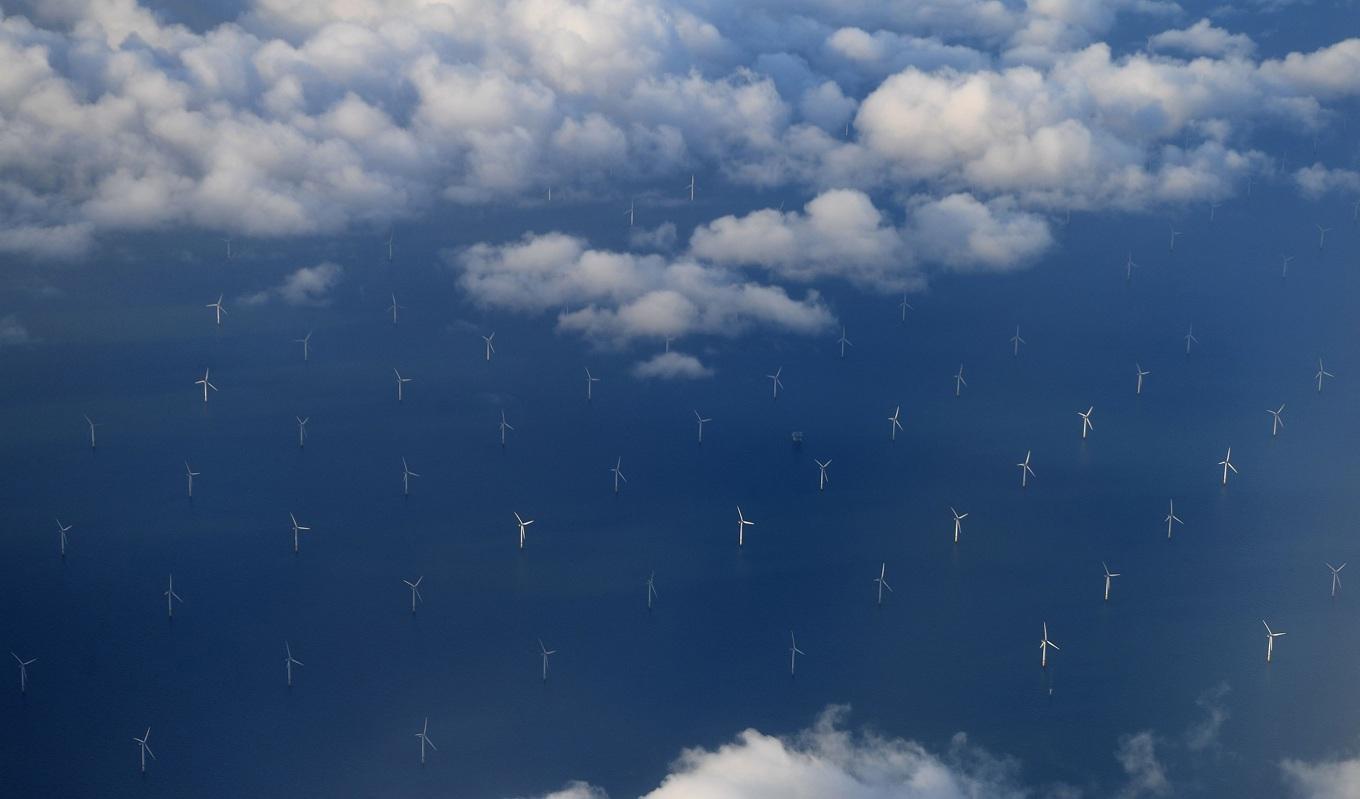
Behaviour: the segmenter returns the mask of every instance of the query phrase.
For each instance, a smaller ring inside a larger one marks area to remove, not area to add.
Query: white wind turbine
[[[546,682],[548,670],[549,657],[558,651],[554,649],[552,650],[547,649],[540,637],[538,641],[540,648],[542,660],[542,680]]]
[[[1324,227],[1319,224],[1315,224],[1315,226],[1319,232],[1319,239],[1318,246],[1319,250],[1324,249],[1325,243],[1325,234],[1333,229],[1329,227]]]
[[[192,499],[193,495],[193,478],[200,475],[200,473],[193,471],[186,460],[184,463],[188,486],[188,497]]]
[[[201,385],[203,393],[203,402],[208,403],[209,390],[216,391],[219,389],[209,380],[210,373],[210,369],[205,369],[204,375],[200,380],[195,381],[195,385]]]
[[[967,517],[970,513],[964,513],[960,514],[955,508],[951,506],[950,510],[954,518],[954,543],[956,544],[960,541],[961,525],[962,520]]]
[[[394,230],[389,230],[389,236],[386,242],[387,248],[387,259],[389,263],[393,261],[394,249]]]
[[[886,589],[890,592],[894,591],[886,581],[886,562],[881,562],[880,575],[873,580],[878,585],[877,594],[877,604],[882,605],[883,590]]]
[[[1226,486],[1228,479],[1228,473],[1230,469],[1235,475],[1239,472],[1231,462],[1231,447],[1228,447],[1227,453],[1224,460],[1219,462],[1219,465],[1223,467],[1222,478],[1222,485]]]
[[[756,522],[750,521],[745,519],[740,506],[737,506],[737,510],[739,526],[739,547],[744,545],[744,530],[746,526],[754,526]]]
[[[899,305],[902,323],[906,323],[907,313],[908,310],[914,310],[914,308],[907,300],[907,295],[904,293],[902,302]]]
[[[790,675],[796,675],[796,658],[798,654],[807,654],[796,646],[796,639],[792,630],[791,629],[790,634],[791,645],[789,650],[791,658],[790,665]]]
[[[1339,566],[1334,566],[1329,562],[1326,564],[1331,573],[1331,596],[1335,597],[1337,591],[1340,585],[1339,572],[1344,569],[1347,564],[1344,562]]]
[[[59,541],[60,555],[64,558],[66,554],[67,542],[68,542],[67,533],[72,529],[72,525],[63,525],[58,518],[56,522],[59,532]]]
[[[392,324],[395,326],[398,322],[398,310],[405,307],[398,304],[397,299],[393,292],[391,295],[391,304],[387,310],[390,311],[392,319]]]
[[[629,218],[629,227],[634,226],[635,220],[635,204],[633,200],[630,200],[630,206],[622,213]]]
[[[956,386],[955,396],[959,397],[961,393],[961,387],[966,386],[967,384],[963,377],[964,366],[961,362],[958,372],[955,376]]]
[[[1040,646],[1041,650],[1041,667],[1046,669],[1047,661],[1047,653],[1049,648],[1060,651],[1060,647],[1049,640],[1046,622],[1043,622],[1043,635]]]
[[[286,656],[285,660],[287,683],[288,688],[293,686],[293,676],[292,667],[295,665],[301,666],[306,665],[292,656],[291,649],[289,642],[285,641]]]
[[[615,494],[619,494],[621,487],[621,482],[626,483],[627,479],[621,471],[621,456],[619,456],[614,467],[610,467],[610,470],[613,475],[613,489]]]
[[[1272,416],[1272,437],[1276,436],[1279,428],[1284,426],[1284,422],[1281,415],[1286,405],[1282,403],[1278,409],[1272,410],[1267,408],[1266,412]]]
[[[1169,251],[1174,251],[1177,237],[1184,232],[1175,229],[1173,224],[1169,226],[1170,232],[1170,244]]]
[[[496,334],[494,331],[488,336],[482,336],[485,344],[485,360],[489,362],[495,351],[494,340]]]
[[[411,612],[414,616],[416,612],[417,602],[423,602],[423,597],[419,590],[419,586],[423,580],[423,575],[417,578],[414,582],[407,580],[403,578],[402,582],[409,587],[411,594]]]
[[[402,477],[403,485],[403,496],[409,496],[409,480],[414,477],[417,478],[421,475],[410,470],[406,459],[403,456],[402,461],[403,473]]]
[[[1198,339],[1193,332],[1193,325],[1191,325],[1187,334],[1184,338],[1186,342],[1186,356],[1190,355],[1192,343],[1199,343]]]
[[[647,605],[649,612],[652,608],[654,599],[658,596],[654,581],[655,575],[654,570],[649,576],[646,582],[647,592]]]
[[[587,395],[587,400],[589,401],[593,399],[593,382],[600,382],[600,378],[593,377],[588,367],[585,368]]]
[[[21,694],[26,693],[28,675],[27,671],[27,667],[38,661],[36,658],[25,660],[21,658],[11,650],[11,654],[19,666],[19,676],[20,680]]]
[[[1318,394],[1322,391],[1324,378],[1329,377],[1334,377],[1336,376],[1324,369],[1322,358],[1319,357],[1318,362],[1318,370],[1315,377]]]
[[[1282,278],[1287,277],[1288,268],[1291,261],[1294,260],[1294,256],[1282,255]]]
[[[508,423],[503,409],[501,412],[501,419],[499,424],[500,436],[500,442],[502,447],[506,447],[506,431],[516,429]]]
[[[1286,635],[1286,632],[1276,632],[1272,630],[1266,621],[1262,619],[1263,624],[1267,632],[1268,641],[1267,646],[1267,655],[1266,659],[1268,663],[1272,661],[1274,640],[1278,637]]]
[[[692,173],[689,183],[685,187],[688,191],[689,200],[693,202],[695,198],[695,190],[696,186],[695,177]]]
[[[1211,223],[1214,221],[1216,213],[1216,209],[1223,204],[1220,202],[1212,202],[1210,205],[1210,213],[1209,220]]]
[[[1137,380],[1136,381],[1136,395],[1140,397],[1142,389],[1145,376],[1151,375],[1150,371],[1142,370],[1140,364],[1136,363]]]
[[[303,448],[305,446],[306,434],[306,425],[309,421],[310,416],[305,418],[295,416],[298,426],[298,444],[299,448]]]
[[[89,430],[90,446],[92,450],[96,448],[96,439],[95,428],[99,425],[92,421],[92,420],[88,415],[84,415],[84,419],[86,420]]]
[[[222,323],[222,316],[226,315],[226,310],[223,304],[223,294],[220,293],[218,298],[214,303],[210,303],[204,306],[215,310],[216,325],[220,326]]]
[[[1013,355],[1018,357],[1018,347],[1026,341],[1020,336],[1020,326],[1017,325],[1015,334],[1010,339],[1010,341],[1013,345]]]
[[[300,532],[305,531],[310,531],[310,527],[300,525],[293,513],[289,512],[291,522],[295,553],[299,552],[299,544]]]
[[[394,376],[395,374],[398,402],[402,401],[404,396],[403,388],[405,383],[411,382],[414,378],[409,378],[403,377],[397,369],[393,368]]]
[[[1132,273],[1133,269],[1137,267],[1138,265],[1132,258],[1131,252],[1129,252],[1126,261],[1126,282],[1131,281]]]
[[[1104,600],[1108,602],[1110,591],[1112,578],[1120,576],[1120,573],[1114,572],[1110,572],[1106,563],[1102,560],[1102,566],[1104,573]]]
[[[519,538],[519,549],[524,549],[526,537],[527,527],[535,522],[532,520],[525,520],[516,512],[513,513],[517,521]]]
[[[696,410],[693,411],[696,418],[698,426],[698,443],[703,444],[703,425],[707,422],[712,421],[712,419],[704,417]]]
[[[829,478],[827,474],[827,467],[833,462],[829,458],[828,461],[824,462],[814,459],[814,461],[819,468],[819,491],[824,490],[825,485],[829,482]]]
[[[170,574],[167,591],[163,593],[167,600],[167,612],[168,618],[173,618],[173,603],[177,600],[182,603],[182,598],[173,590],[173,574]]]
[[[783,386],[780,377],[782,370],[782,366],[780,366],[775,373],[765,375],[772,380],[773,398],[777,400],[779,389]]]
[[[428,736],[428,717],[426,717],[421,732],[415,734],[420,741],[421,757],[421,764],[424,765],[426,761],[426,749],[427,745],[432,750],[437,751],[437,747],[433,743]]]
[[[840,356],[843,360],[845,356],[846,346],[853,346],[853,343],[846,337],[846,328],[843,326],[841,334],[837,341],[840,347]]]
[[[141,738],[134,737],[134,742],[138,743],[140,748],[140,769],[143,774],[146,770],[146,759],[149,754],[154,761],[155,756],[148,744],[150,728],[149,727]]]
[[[1022,488],[1027,487],[1027,480],[1029,476],[1035,476],[1030,464],[1031,460],[1032,451],[1028,450],[1023,461],[1015,465],[1021,469],[1022,484]]]
[[[302,344],[302,349],[305,363],[309,360],[310,344],[310,339],[314,331],[309,331],[304,337],[292,340],[293,342]]]
[[[888,419],[890,422],[890,440],[895,441],[896,432],[904,429],[900,422],[900,405],[896,406],[893,414]]]
[[[1185,524],[1174,512],[1174,500],[1169,500],[1169,510],[1168,514],[1164,520],[1167,525],[1167,537],[1169,540],[1172,536],[1173,526],[1176,523]]]
[[[1079,411],[1077,413],[1082,419],[1081,439],[1086,440],[1089,431],[1093,430],[1093,424],[1090,418],[1093,411],[1093,406],[1089,406],[1087,411],[1083,412]]]

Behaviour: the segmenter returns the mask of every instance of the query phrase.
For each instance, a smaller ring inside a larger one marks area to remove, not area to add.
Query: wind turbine
[[[222,322],[222,316],[226,314],[226,310],[223,304],[223,294],[220,293],[218,298],[214,303],[210,303],[204,306],[215,310],[216,325],[220,326]]]
[[[193,495],[193,478],[201,474],[192,470],[186,460],[184,463],[188,485],[188,497],[192,499]]]
[[[633,200],[630,200],[629,208],[622,213],[629,218],[629,227],[634,226],[635,218],[635,205]]]
[[[418,587],[423,580],[423,575],[413,582],[404,579],[401,581],[411,589],[411,613],[414,615],[416,611],[417,602],[423,602],[423,597],[420,593]]]
[[[877,604],[881,606],[882,602],[883,591],[885,588],[890,592],[894,591],[886,581],[886,562],[881,563],[880,575],[873,580],[878,585],[877,594]]]
[[[294,339],[293,342],[302,344],[302,348],[305,362],[309,360],[310,339],[312,335],[313,331],[309,331],[304,337],[298,339]]]
[[[1035,475],[1030,465],[1032,451],[1028,450],[1024,460],[1016,464],[1021,470],[1022,482],[1022,488],[1027,488],[1027,478]]]
[[[1043,635],[1040,646],[1041,650],[1041,668],[1046,668],[1047,662],[1047,653],[1049,648],[1060,651],[1060,647],[1049,640],[1046,622],[1043,622]]]
[[[209,390],[217,391],[218,389],[215,385],[211,383],[209,378],[210,370],[205,368],[205,373],[203,377],[195,382],[195,385],[201,385],[203,389],[203,402],[208,403]]]
[[[526,538],[526,528],[530,525],[534,523],[534,520],[525,520],[516,512],[513,513],[517,521],[519,537],[519,547],[522,551],[524,547]]]
[[[1209,220],[1211,224],[1215,219],[1216,209],[1223,204],[1220,202],[1212,202],[1210,205],[1210,215]]]
[[[693,410],[698,424],[698,443],[702,445],[703,439],[703,425],[708,422],[713,420],[710,418],[702,417],[697,410]]]
[[[593,377],[588,367],[584,369],[586,376],[587,400],[590,401],[593,399],[593,383],[601,381],[599,380],[601,379]]]
[[[790,648],[790,654],[791,658],[790,665],[790,674],[795,676],[796,670],[796,658],[798,654],[807,654],[796,646],[796,639],[792,630],[791,629],[790,634],[791,645]]]
[[[305,418],[295,416],[298,426],[298,444],[299,448],[303,448],[305,446],[306,434],[306,425],[309,421],[310,416]]]
[[[904,429],[900,423],[900,405],[896,406],[893,414],[888,419],[890,422],[890,440],[895,441],[896,432]]]
[[[914,310],[914,308],[907,300],[907,296],[904,292],[902,301],[899,305],[902,323],[906,323],[907,313],[908,310]]]
[[[1120,573],[1114,572],[1110,572],[1106,563],[1102,560],[1102,567],[1104,571],[1105,578],[1104,587],[1104,600],[1108,602],[1110,591],[1112,578],[1120,576]]]
[[[232,251],[232,237],[227,237],[222,239],[226,245],[226,259],[231,260],[233,256]]]
[[[739,525],[739,547],[744,545],[744,528],[747,526],[754,526],[756,522],[745,520],[745,519],[740,506],[737,506],[737,510]]]
[[[291,688],[293,683],[293,678],[292,669],[293,665],[303,666],[305,664],[293,657],[291,653],[291,648],[289,642],[285,641],[286,656],[285,661],[287,682],[287,686]]]
[[[540,637],[538,641],[540,648],[542,659],[542,680],[546,681],[548,670],[548,665],[549,657],[557,652],[555,649],[551,650],[547,649]]]
[[[387,310],[390,311],[392,318],[392,324],[395,326],[398,322],[398,310],[405,307],[399,305],[393,292],[391,295],[391,304]]]
[[[1231,447],[1228,447],[1227,453],[1224,460],[1219,462],[1219,465],[1223,467],[1222,482],[1223,487],[1227,485],[1229,469],[1235,474],[1239,472],[1231,462]]]
[[[403,482],[403,496],[409,496],[409,482],[410,478],[414,477],[418,478],[420,475],[410,470],[406,459],[403,456],[402,460],[403,470],[403,474],[402,478]]]
[[[1334,566],[1328,561],[1327,566],[1331,572],[1332,579],[1331,586],[1331,596],[1335,597],[1337,590],[1340,585],[1339,573],[1347,565],[1344,561],[1340,566]]]
[[[967,384],[963,377],[963,371],[964,367],[961,362],[958,372],[955,376],[956,386],[955,396],[959,397],[961,393],[961,387],[966,386]]]
[[[1319,250],[1323,249],[1325,245],[1325,234],[1333,229],[1319,224],[1315,224],[1315,226],[1319,232],[1319,241],[1318,246]]]
[[[1287,277],[1288,268],[1289,264],[1294,258],[1294,256],[1282,255],[1282,278]]]
[[[27,660],[22,659],[15,653],[11,650],[11,655],[19,665],[19,669],[21,693],[26,693],[27,681],[27,667],[36,662],[36,658]]]
[[[1132,258],[1131,252],[1129,252],[1126,261],[1126,282],[1131,282],[1132,272],[1138,265]]]
[[[1272,437],[1276,436],[1279,428],[1285,426],[1281,414],[1285,407],[1284,403],[1276,410],[1267,409],[1266,412],[1272,415]]]
[[[494,340],[496,334],[494,331],[488,336],[482,336],[485,344],[485,360],[489,362],[495,351]]]
[[[84,415],[84,418],[87,422],[89,428],[90,440],[90,445],[92,450],[96,448],[96,443],[95,428],[100,425],[93,422],[91,418],[87,415]]]
[[[426,760],[426,749],[427,745],[431,749],[437,751],[437,748],[429,738],[427,733],[428,731],[428,717],[425,717],[423,726],[421,732],[415,734],[420,741],[421,753],[421,764],[424,765]]]
[[[1177,523],[1185,524],[1174,512],[1174,500],[1169,500],[1169,512],[1167,516],[1164,520],[1167,525],[1167,538],[1171,539],[1172,535],[1173,525]]]
[[[167,591],[163,593],[167,600],[167,610],[168,618],[173,618],[173,603],[177,600],[183,602],[182,598],[173,590],[173,573],[169,577],[169,583]]]
[[[505,413],[502,409],[501,414],[501,420],[499,424],[500,434],[500,441],[503,448],[506,446],[506,430],[514,430],[513,426],[508,423],[506,419]]]
[[[1013,345],[1013,355],[1018,357],[1018,347],[1026,341],[1020,336],[1020,326],[1017,325],[1015,334],[1009,339]]]
[[[824,463],[818,460],[814,459],[814,461],[819,468],[819,491],[824,490],[825,484],[830,481],[827,472],[827,467],[833,462],[829,459]]]
[[[294,542],[294,551],[296,554],[299,550],[299,534],[303,531],[309,531],[311,528],[299,524],[293,513],[290,512],[290,517]]]
[[[619,456],[614,467],[610,467],[613,477],[614,493],[617,494],[620,492],[620,481],[626,483],[627,479],[621,471],[621,456]]]
[[[655,574],[653,570],[646,582],[647,592],[647,606],[649,611],[652,609],[653,601],[658,595],[654,582]]]
[[[1083,440],[1085,440],[1089,431],[1093,430],[1093,424],[1090,419],[1093,410],[1093,406],[1090,406],[1086,412],[1082,412],[1078,411],[1077,413],[1082,419],[1082,425],[1081,436]]]
[[[767,374],[767,378],[772,379],[773,394],[773,398],[777,399],[779,389],[782,387],[782,383],[780,379],[780,375],[782,372],[782,365],[772,374]]]
[[[1192,343],[1199,343],[1199,341],[1193,332],[1193,325],[1191,325],[1186,336],[1184,338],[1186,342],[1186,355],[1189,356],[1191,352],[1191,347]]]
[[[1140,397],[1145,376],[1151,375],[1150,371],[1142,370],[1140,364],[1136,363],[1137,380],[1136,383],[1136,395]]]
[[[58,518],[56,522],[59,532],[59,539],[60,555],[64,558],[66,554],[67,540],[67,533],[72,529],[72,525],[63,525]]]
[[[950,509],[954,519],[954,543],[957,544],[959,542],[961,529],[961,521],[970,514],[965,513],[960,514],[955,508],[951,506]]]
[[[389,230],[389,236],[386,243],[387,245],[387,259],[389,263],[393,261],[394,249],[394,230]]]
[[[149,727],[141,738],[132,739],[139,744],[140,750],[140,769],[143,774],[146,770],[146,759],[149,754],[153,760],[156,759],[148,744],[150,728]]]
[[[1169,226],[1170,232],[1170,244],[1169,251],[1174,252],[1177,237],[1183,233],[1175,229],[1173,224]]]
[[[842,360],[845,356],[845,350],[846,346],[853,346],[853,343],[846,337],[846,328],[843,326],[841,335],[837,341],[840,347],[840,356]]]
[[[695,187],[696,187],[694,174],[691,174],[691,179],[685,188],[688,190],[689,199],[692,203],[695,198]]]
[[[1321,356],[1318,360],[1318,370],[1315,376],[1318,394],[1322,391],[1324,377],[1334,377],[1335,375],[1325,370]]]
[[[1272,631],[1266,620],[1262,619],[1263,624],[1267,632],[1268,639],[1267,650],[1267,655],[1266,659],[1268,663],[1271,662],[1273,654],[1273,647],[1275,638],[1286,635],[1286,632],[1278,632]]]
[[[397,392],[399,402],[403,400],[403,388],[404,384],[412,381],[414,379],[403,377],[397,369],[393,368],[396,380]]]

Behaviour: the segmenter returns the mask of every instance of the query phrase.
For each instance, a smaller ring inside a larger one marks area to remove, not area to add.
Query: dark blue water
[[[39,340],[0,351],[0,602],[4,647],[35,658],[29,692],[0,691],[0,794],[8,796],[504,796],[540,793],[581,778],[625,797],[655,788],[684,746],[720,746],[748,726],[779,735],[805,728],[828,703],[852,705],[851,724],[945,749],[953,732],[1020,763],[1025,785],[1069,784],[1101,794],[1124,778],[1113,753],[1121,736],[1152,729],[1179,795],[1232,796],[1280,790],[1279,759],[1333,756],[1353,740],[1360,633],[1352,585],[1331,600],[1325,563],[1356,559],[1357,401],[1357,232],[1345,202],[1302,203],[1285,188],[1259,185],[1253,197],[1174,216],[1185,235],[1168,254],[1165,216],[1073,217],[1052,257],[1016,275],[938,276],[903,326],[893,299],[834,284],[821,286],[855,344],[840,360],[833,330],[822,336],[691,337],[675,343],[717,370],[712,380],[646,384],[627,372],[661,343],[611,350],[553,332],[553,318],[525,318],[469,304],[439,249],[557,227],[620,247],[625,231],[597,228],[604,210],[491,211],[444,228],[403,230],[395,263],[385,262],[381,233],[293,243],[241,242],[229,263],[213,237],[186,233],[116,242],[86,265],[6,268],[5,304]],[[285,271],[330,259],[347,269],[330,307],[246,306],[232,299],[276,283]],[[1224,683],[1229,716],[1210,758],[1188,750],[1182,736],[1205,716],[1195,699]],[[734,195],[679,212],[680,227],[758,202]],[[150,725],[156,759],[140,777],[133,738]],[[1041,671],[1037,649],[1042,621],[1062,648]],[[422,769],[415,735],[426,715],[437,750]],[[1267,666],[1262,618],[1288,633]],[[884,560],[894,590],[878,608],[872,580]],[[423,575],[424,603],[413,617],[403,580]],[[169,572],[184,602],[168,622],[162,595]],[[1230,444],[1240,473],[1223,489],[1217,464]],[[193,382],[207,367],[220,389],[205,407]],[[222,290],[231,313],[219,329],[204,306]],[[291,690],[284,685],[284,640],[302,662]],[[59,558],[54,515],[72,526],[68,558]],[[1037,475],[1023,492],[1015,465],[1029,449]],[[969,512],[961,545],[953,545],[950,505]],[[1162,520],[1171,497],[1184,524],[1168,542]],[[1336,377],[1318,394],[1311,379],[1320,354]],[[1266,408],[1284,403],[1287,427],[1273,440]],[[1103,560],[1119,572],[1110,603],[1101,602]],[[791,628],[805,653],[791,679],[786,645]],[[782,364],[785,390],[772,402],[765,374]],[[757,524],[736,547],[736,504]],[[889,443],[887,416],[901,403],[905,431]],[[628,483],[616,497],[608,469],[620,455]],[[815,459],[833,459],[827,491],[818,493]],[[391,290],[407,308],[395,328],[384,311]],[[1077,412],[1091,405],[1096,430],[1082,443]],[[311,527],[294,555],[288,513]],[[537,638],[558,650],[542,682]],[[1142,398],[1133,396],[1135,360],[1151,371]],[[200,472],[192,502],[185,497],[184,459]],[[514,511],[536,520],[519,551]],[[479,334],[494,330],[499,353],[485,363]],[[295,414],[311,418],[306,449],[297,448]],[[415,378],[398,405],[391,368]],[[502,408],[515,428],[503,450],[496,429]],[[660,597],[649,614],[644,581],[654,570]],[[420,475],[402,498],[401,457]],[[955,399],[951,377],[963,361],[969,386]],[[291,340],[315,329],[309,363]],[[1186,358],[1182,337],[1191,323],[1202,344]],[[1313,219],[1336,227],[1319,253]],[[1007,340],[1018,323],[1027,343],[1015,359]],[[603,379],[586,403],[582,366]],[[1297,253],[1287,280],[1279,278],[1279,251]],[[91,453],[82,413],[102,424]],[[697,446],[693,408],[712,418]],[[1124,282],[1126,250],[1144,267]]]

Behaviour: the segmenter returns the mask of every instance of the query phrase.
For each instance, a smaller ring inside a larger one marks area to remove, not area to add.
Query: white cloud
[[[1209,19],[1203,18],[1188,28],[1161,32],[1151,38],[1151,45],[1158,50],[1170,49],[1198,56],[1226,56],[1247,57],[1255,50],[1255,44],[1250,37],[1244,34],[1234,34],[1224,29],[1214,26]]]
[[[1360,799],[1360,758],[1347,759],[1313,762],[1291,759],[1283,760],[1280,765],[1289,789],[1289,795],[1303,799]]]
[[[939,200],[927,200],[914,206],[910,213],[910,230],[908,236],[922,257],[960,269],[1002,271],[1025,266],[1051,247],[1052,239],[1047,221],[1035,215],[1018,211],[1009,203],[999,200],[984,204],[968,194],[954,194]]]
[[[311,267],[302,267],[287,276],[280,285],[243,297],[241,301],[249,305],[259,305],[277,299],[290,305],[301,306],[316,306],[329,304],[331,300],[331,293],[342,277],[343,269],[339,265],[329,262],[324,262]]]
[[[1360,192],[1360,171],[1337,168],[1330,168],[1318,163],[1298,169],[1293,173],[1293,178],[1301,193],[1311,198],[1317,198],[1334,191],[1352,193]]]
[[[630,248],[642,250],[652,250],[665,252],[674,249],[677,237],[677,230],[675,224],[671,222],[665,222],[654,228],[639,227],[630,229],[629,236]]]
[[[608,799],[608,794],[602,789],[580,781],[572,781],[561,789],[535,798],[536,799]]]
[[[30,343],[33,339],[25,325],[20,321],[16,315],[11,314],[0,318],[0,348],[20,346]]]
[[[1120,791],[1118,795],[1122,799],[1131,799],[1142,796],[1167,794],[1171,787],[1166,775],[1166,769],[1156,755],[1157,738],[1149,731],[1145,731],[1121,738],[1116,749],[1115,757],[1120,763],[1128,777],[1128,782]]]
[[[710,378],[713,374],[713,370],[707,367],[696,357],[675,351],[667,351],[656,355],[651,358],[636,364],[633,369],[633,374],[637,377],[645,379],[662,379],[666,380]]]

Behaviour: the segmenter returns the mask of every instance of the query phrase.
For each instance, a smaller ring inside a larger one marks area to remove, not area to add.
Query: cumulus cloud
[[[558,309],[558,328],[616,344],[638,337],[680,336],[691,332],[733,336],[755,326],[799,334],[817,333],[830,327],[835,320],[817,292],[809,291],[796,300],[782,288],[745,279],[740,273],[687,258],[671,259],[662,255],[625,253],[590,248],[584,239],[561,233],[529,234],[509,244],[478,244],[461,251],[446,253],[446,259],[459,274],[460,287],[475,301],[486,306],[531,313]]]
[[[713,376],[713,370],[705,366],[697,357],[675,351],[667,351],[656,355],[651,358],[636,364],[633,368],[633,374],[637,377],[645,379],[659,379],[670,380],[707,378]]]
[[[1319,163],[1298,169],[1293,174],[1293,179],[1300,192],[1309,198],[1317,198],[1332,192],[1344,192],[1353,193],[1360,192],[1360,172],[1353,170],[1337,168],[1329,168]]]
[[[1174,50],[1198,56],[1229,56],[1244,57],[1249,55],[1255,50],[1255,44],[1250,37],[1244,34],[1234,34],[1224,29],[1214,26],[1209,19],[1203,18],[1188,28],[1161,32],[1150,38],[1150,44],[1157,50]]]
[[[0,348],[20,346],[30,343],[33,339],[25,325],[20,321],[16,315],[11,314],[0,318]]]
[[[1279,764],[1291,795],[1302,799],[1354,799],[1360,795],[1360,757],[1356,758],[1311,762],[1294,759],[1286,759]]]
[[[1142,796],[1167,794],[1171,787],[1167,777],[1165,768],[1157,756],[1156,751],[1157,739],[1149,730],[1120,738],[1115,755],[1130,780],[1117,794],[1124,799],[1131,799]]]
[[[302,267],[287,276],[280,285],[243,297],[241,301],[248,305],[260,305],[276,299],[290,305],[301,306],[317,306],[329,304],[331,300],[331,293],[342,277],[343,269],[335,263],[324,262],[311,267]]]
[[[630,248],[644,250],[667,251],[672,250],[676,244],[677,232],[675,224],[670,222],[665,222],[654,228],[630,228],[629,237]]]

